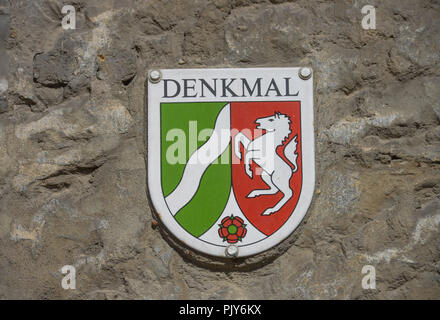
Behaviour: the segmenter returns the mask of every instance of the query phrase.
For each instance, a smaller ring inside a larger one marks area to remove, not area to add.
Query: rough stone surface
[[[349,299],[440,298],[440,2],[435,0],[343,1],[337,2],[314,0],[185,0],[179,1],[73,0],[77,13],[77,29],[65,31],[61,28],[61,6],[72,2],[61,0],[14,0],[9,8],[1,7],[0,24],[3,35],[5,19],[11,19],[7,42],[10,76],[0,85],[7,88],[7,99],[0,102],[0,298],[72,299]],[[299,229],[275,249],[248,259],[214,260],[185,249],[160,225],[149,201],[146,183],[145,86],[147,68],[200,67],[312,66],[315,75],[316,191],[312,205]],[[375,4],[377,9],[377,30],[361,29],[361,7],[366,4]],[[61,269],[66,263],[77,267],[77,290],[63,290]],[[375,265],[377,277],[375,290],[362,290],[363,265]]]
[[[0,114],[8,111],[7,95],[8,85],[8,62],[9,64],[6,47],[7,48],[8,35],[9,25],[10,20],[9,17],[9,9],[4,1],[0,2]]]

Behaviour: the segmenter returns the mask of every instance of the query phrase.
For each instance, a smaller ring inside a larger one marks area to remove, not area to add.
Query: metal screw
[[[307,80],[311,78],[312,74],[312,69],[307,67],[306,67],[299,69],[299,77],[304,80]]]
[[[155,83],[156,83],[160,82],[162,78],[162,74],[160,70],[152,70],[149,74],[149,78],[150,82]]]
[[[230,245],[226,247],[225,254],[228,257],[237,257],[239,251],[237,246],[233,245]]]

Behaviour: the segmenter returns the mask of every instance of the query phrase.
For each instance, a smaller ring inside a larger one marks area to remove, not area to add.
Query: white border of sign
[[[289,77],[293,79],[295,91],[299,89],[299,95],[295,98],[283,96],[274,98],[273,96],[253,98],[245,97],[229,97],[225,98],[213,97],[198,97],[196,101],[207,102],[223,100],[230,102],[249,101],[253,99],[260,101],[301,101],[302,157],[303,183],[300,197],[293,213],[280,229],[270,236],[254,244],[239,248],[239,257],[250,256],[267,250],[278,244],[290,235],[298,226],[307,212],[313,197],[315,182],[315,156],[313,120],[314,116],[313,101],[313,74],[308,80],[304,80],[299,77],[300,68],[226,68],[224,69],[161,69],[162,78],[169,79],[231,78],[246,78],[254,80],[258,77],[269,78],[280,78]],[[187,102],[188,98],[179,97],[163,99],[163,80],[156,83],[148,81],[148,117],[147,121],[148,127],[148,154],[147,158],[148,164],[148,188],[152,202],[162,221],[172,234],[185,244],[198,251],[215,256],[225,257],[225,248],[207,243],[194,237],[185,231],[177,222],[169,211],[162,193],[161,185],[160,102]]]

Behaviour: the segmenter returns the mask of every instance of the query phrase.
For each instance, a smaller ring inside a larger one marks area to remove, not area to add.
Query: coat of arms
[[[153,71],[149,73],[148,98],[148,184],[152,201],[166,227],[179,239],[194,249],[216,256],[232,255],[247,256],[269,249],[287,237],[300,223],[310,204],[314,187],[313,82],[310,69],[288,68],[258,68],[254,69],[182,69]]]

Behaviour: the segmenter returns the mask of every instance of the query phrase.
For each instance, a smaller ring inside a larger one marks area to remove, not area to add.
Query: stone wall
[[[104,0],[1,0],[0,5],[0,34],[5,42],[0,49],[0,68],[1,94],[8,97],[0,102],[0,298],[72,299],[349,299],[440,298],[440,2],[436,0],[337,1],[307,0],[288,1],[278,0]],[[189,251],[174,240],[161,225],[151,207],[146,184],[146,75],[149,68],[208,67],[312,66],[315,77],[315,109],[317,185],[313,203],[300,227],[284,242],[272,250],[248,259],[228,260],[214,259]],[[68,263],[77,267],[77,290],[61,289],[61,267]],[[62,30],[61,7],[71,3],[77,8],[77,30]],[[361,9],[367,3],[377,7],[377,30],[363,30]],[[375,290],[362,290],[363,265],[375,265],[377,277]],[[9,56],[8,80],[5,59],[5,45]]]
[[[9,9],[8,5],[6,1],[2,0],[0,3],[0,114],[7,110],[7,100],[8,78],[8,68],[7,47],[7,43],[9,27]]]

